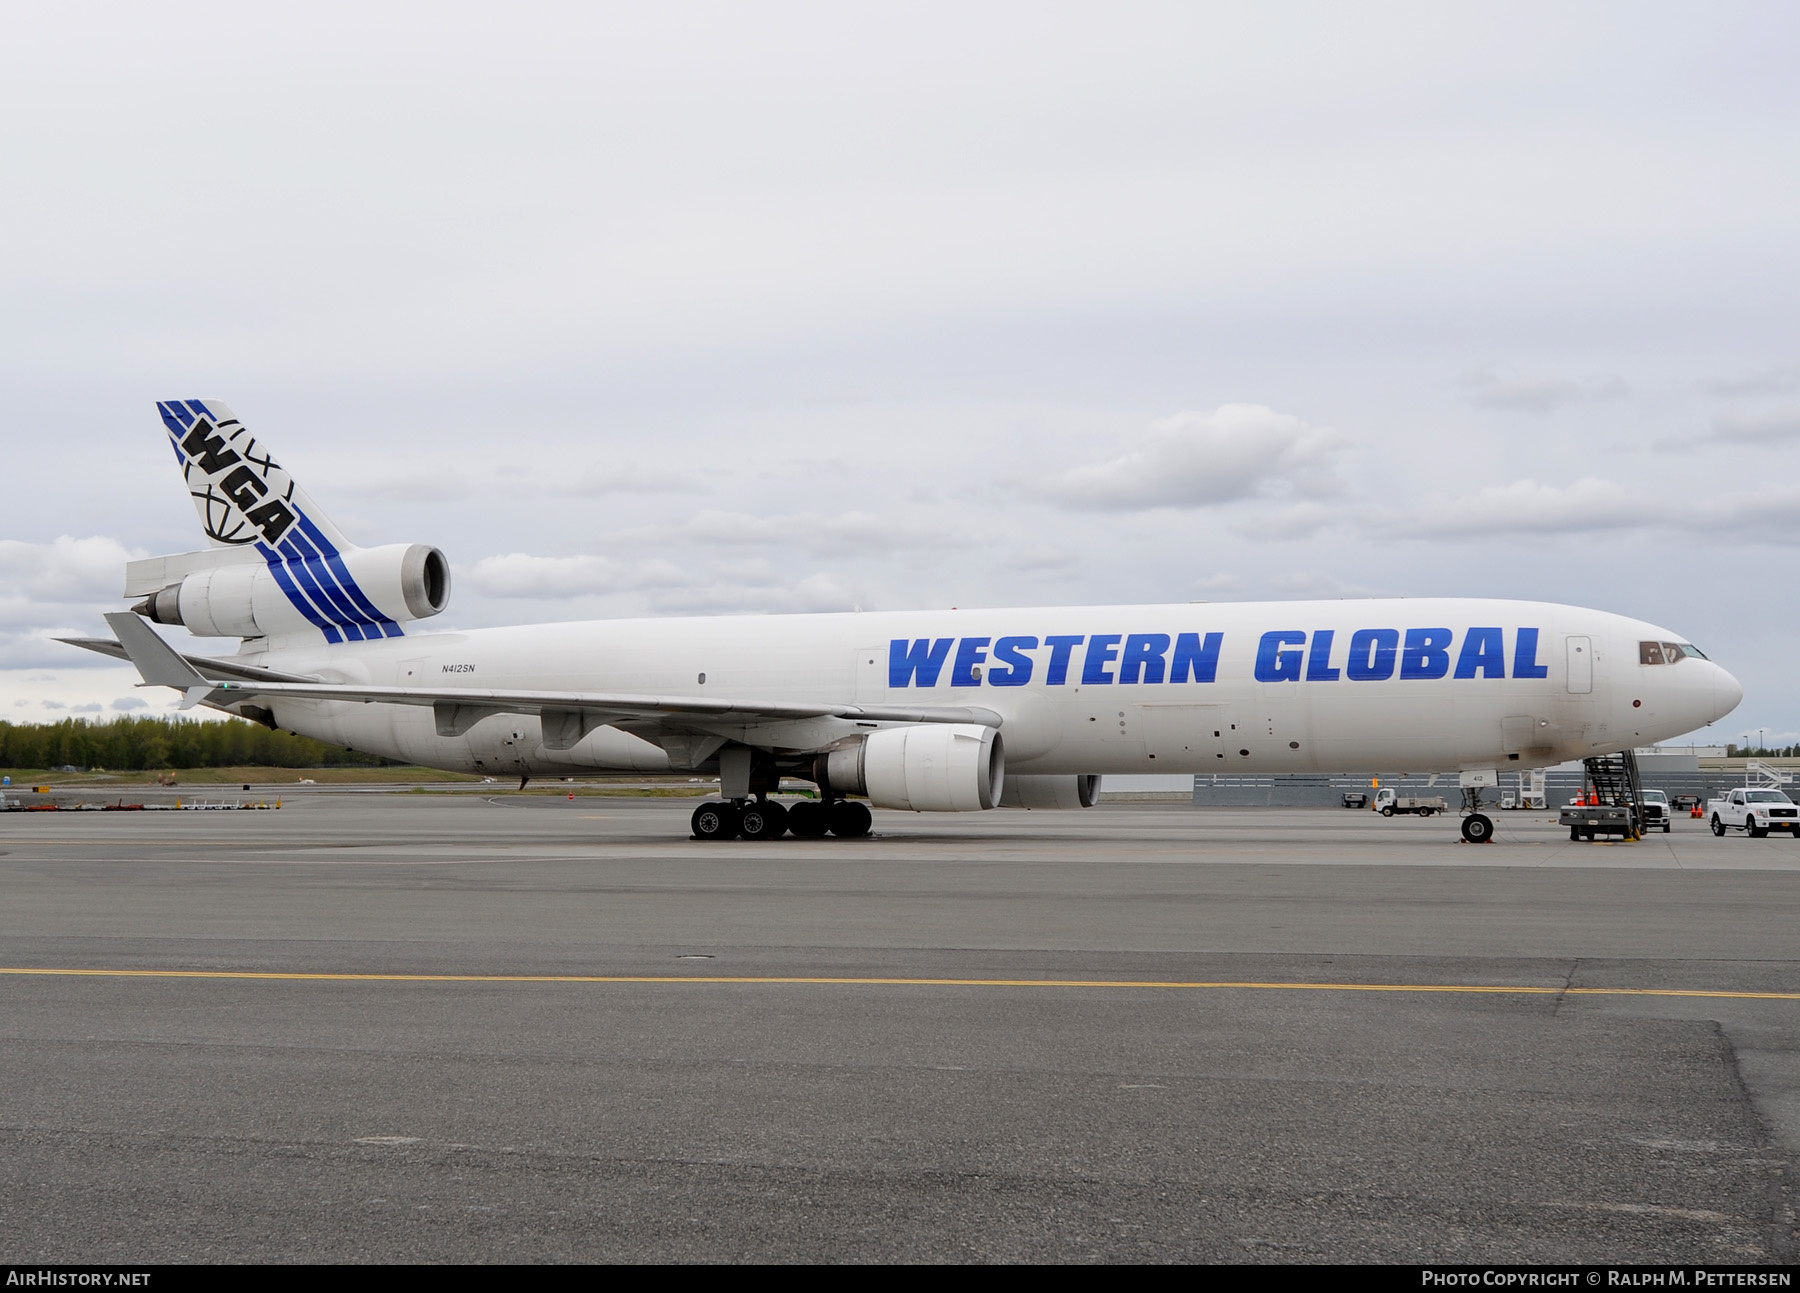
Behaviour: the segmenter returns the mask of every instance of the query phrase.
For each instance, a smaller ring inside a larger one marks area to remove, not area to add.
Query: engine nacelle
[[[278,565],[247,561],[199,570],[151,595],[134,609],[157,623],[183,625],[197,636],[264,637],[323,630],[333,640],[383,637],[385,627],[438,614],[448,606],[451,582],[449,562],[435,546],[398,544],[346,551],[334,558],[289,559]]]
[[[815,763],[815,777],[828,792],[866,795],[876,806],[921,811],[970,811],[994,808],[1000,801],[1004,775],[1004,746],[997,730],[975,724],[926,724],[878,731],[858,741],[820,755]]]
[[[1092,807],[1098,801],[1101,783],[1100,775],[1088,774],[1079,776],[1011,775],[1005,777],[1000,803],[1001,807],[1033,809],[1075,809]]]

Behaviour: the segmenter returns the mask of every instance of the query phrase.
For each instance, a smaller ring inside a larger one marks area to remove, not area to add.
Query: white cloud
[[[99,536],[78,539],[64,534],[48,544],[0,539],[0,599],[16,596],[65,605],[118,598],[124,585],[125,562],[144,553],[130,550],[114,538]]]
[[[139,697],[123,697],[114,700],[110,706],[113,710],[124,712],[139,709],[149,709],[149,702]]]
[[[1714,437],[1719,440],[1746,443],[1767,444],[1800,439],[1800,409],[1753,414],[1723,414],[1714,419]]]
[[[1541,416],[1568,405],[1596,400],[1615,398],[1625,395],[1628,387],[1617,377],[1580,382],[1555,377],[1524,377],[1504,378],[1484,369],[1465,374],[1460,383],[1470,392],[1470,401],[1479,407],[1497,410],[1529,413]]]
[[[599,498],[608,495],[683,492],[697,487],[689,473],[630,462],[600,461],[570,461],[556,453],[546,453],[530,465],[504,464],[480,476],[458,465],[381,462],[359,469],[355,477],[328,478],[317,494],[322,500],[338,495],[382,501],[430,504],[461,502],[496,494],[516,499],[559,497]]]
[[[751,583],[734,579],[719,580],[686,588],[664,590],[652,596],[654,608],[663,613],[693,614],[749,612],[779,613],[835,612],[863,609],[863,599],[834,574],[816,573],[788,586]]]
[[[1061,572],[1072,571],[1080,565],[1080,557],[1074,552],[1057,545],[1043,544],[1021,547],[1011,552],[1004,560],[1004,565],[1017,570],[1035,572]]]
[[[849,610],[860,604],[859,596],[836,575],[818,572],[798,578],[763,558],[714,564],[705,573],[693,573],[662,559],[629,564],[604,556],[539,557],[521,552],[481,559],[467,574],[470,584],[483,594],[498,598],[566,599],[628,593],[645,593],[650,609],[665,613]]]
[[[1031,493],[1064,506],[1084,510],[1121,511],[1168,507],[1198,507],[1252,498],[1284,485],[1308,494],[1330,493],[1341,486],[1334,472],[1334,458],[1345,442],[1334,430],[1312,426],[1262,405],[1226,403],[1209,413],[1188,412],[1157,422],[1123,454],[1106,461],[1074,468],[1036,484]]]
[[[1528,537],[1627,530],[1645,528],[1704,542],[1732,541],[1789,546],[1800,544],[1800,496],[1779,488],[1672,502],[1634,491],[1615,482],[1586,477],[1562,488],[1526,479],[1431,505],[1410,517],[1370,525],[1376,537],[1401,538],[1467,539],[1502,536]]]
[[[483,558],[463,575],[481,594],[502,598],[559,598],[681,586],[691,583],[691,577],[670,561],[651,560],[629,565],[609,557],[586,555],[551,557],[514,553]]]
[[[669,531],[670,536],[704,544],[769,545],[796,547],[824,555],[853,551],[879,553],[901,550],[936,550],[967,544],[970,537],[930,523],[891,518],[860,510],[830,515],[811,513],[763,516],[706,509]]]
[[[1586,476],[1563,488],[1526,478],[1503,486],[1490,486],[1463,497],[1430,504],[1412,517],[1380,527],[1396,536],[1445,538],[1519,534],[1572,533],[1630,528],[1650,524],[1666,514],[1654,501],[1610,481]]]
[[[1800,389],[1800,365],[1789,365],[1751,372],[1734,377],[1716,377],[1704,379],[1698,383],[1700,389],[1709,394],[1727,398],[1781,394]]]
[[[1232,526],[1235,532],[1250,540],[1297,540],[1310,538],[1339,519],[1335,511],[1315,501],[1304,500],[1282,508],[1245,518]]]
[[[1749,542],[1791,546],[1800,543],[1800,499],[1787,489],[1769,489],[1751,493],[1725,496],[1703,501],[1696,505],[1689,523],[1696,532],[1710,538],[1732,538]]]
[[[1239,576],[1227,573],[1216,573],[1191,582],[1190,589],[1195,592],[1214,592],[1231,593],[1241,591],[1244,586],[1244,580]]]

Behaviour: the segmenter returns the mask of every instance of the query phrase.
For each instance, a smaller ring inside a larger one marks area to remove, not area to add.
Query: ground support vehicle
[[[1568,805],[1560,811],[1559,822],[1570,829],[1570,840],[1592,840],[1598,835],[1616,835],[1625,839],[1635,838],[1638,834],[1630,805],[1601,805]]]
[[[1368,806],[1369,795],[1365,792],[1343,792],[1342,797],[1342,807],[1349,809],[1361,809]]]
[[[1370,807],[1385,817],[1390,817],[1399,814],[1415,814],[1424,818],[1447,811],[1447,803],[1442,796],[1428,796],[1400,797],[1392,788],[1383,788],[1377,792],[1374,803]]]
[[[1714,836],[1724,836],[1728,830],[1740,829],[1753,838],[1766,837],[1771,831],[1791,834],[1800,840],[1800,809],[1781,789],[1749,787],[1731,790],[1721,798],[1709,801],[1706,812]]]
[[[1641,790],[1640,804],[1644,832],[1659,829],[1664,833],[1671,832],[1673,811],[1666,793],[1658,790]]]

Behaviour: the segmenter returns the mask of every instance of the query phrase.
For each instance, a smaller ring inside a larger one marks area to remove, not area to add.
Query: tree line
[[[49,724],[16,724],[0,721],[0,767],[15,769],[55,769],[67,767],[124,771],[240,766],[311,768],[334,766],[384,766],[393,761],[240,720],[203,721],[176,716],[156,717],[120,717],[102,723],[71,719]]]

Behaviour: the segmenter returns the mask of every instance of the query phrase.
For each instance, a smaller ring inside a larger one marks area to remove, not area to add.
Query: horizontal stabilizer
[[[185,692],[194,687],[209,686],[211,682],[157,635],[141,618],[129,612],[112,612],[105,616],[130,660],[137,668],[145,684],[178,688]]]
[[[181,654],[180,658],[210,679],[224,678],[254,681],[303,683],[320,681],[316,676],[283,672],[233,660]],[[124,646],[114,639],[102,638],[58,638],[57,641],[121,660],[130,658]]]

